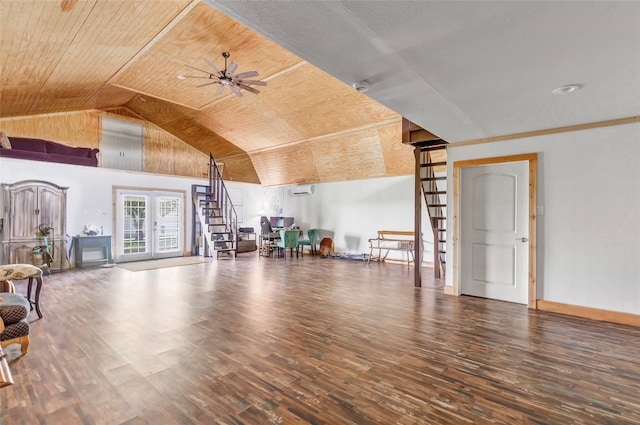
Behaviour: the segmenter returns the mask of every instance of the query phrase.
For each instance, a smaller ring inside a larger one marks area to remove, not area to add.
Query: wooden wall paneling
[[[0,63],[2,63],[0,78],[2,105],[0,116],[25,115],[31,110],[39,95],[41,89],[48,81],[70,46],[95,5],[96,1],[76,2],[71,10],[64,10],[58,2],[12,1],[1,1],[0,6],[0,17],[2,17],[2,41],[0,49]]]
[[[169,2],[131,2],[97,1],[82,24],[77,34],[73,34],[72,40],[65,54],[69,52],[63,61],[59,61],[56,65],[37,98],[34,110],[38,110],[40,105],[50,110],[52,104],[57,104],[59,108],[64,110],[70,108],[80,109],[99,106],[92,103],[94,94],[102,88],[113,74],[117,72],[127,61],[148,44],[183,8],[189,4],[191,0],[178,0]],[[74,7],[84,2],[76,2]]]
[[[103,86],[91,95],[87,102],[88,107],[83,109],[95,108],[98,109],[124,105],[138,94],[133,92],[113,86],[107,85]]]
[[[396,113],[376,102],[367,96],[356,91],[334,77],[316,68],[308,63],[270,81],[268,85],[260,95],[263,102],[273,111],[301,133],[302,138],[311,138],[355,128],[398,117]]]
[[[281,116],[266,103],[265,99],[273,88],[267,85],[260,94],[256,95],[249,93],[242,98],[230,97],[216,103],[203,111],[202,122],[209,128],[235,144],[241,149],[247,152],[252,152],[258,149],[270,148],[304,139],[303,133],[298,130],[306,124],[302,122],[289,122],[286,117]]]
[[[99,148],[100,134],[100,120],[98,111],[84,111],[81,112],[20,117],[0,119],[0,131],[4,132],[9,136],[38,138],[55,141],[69,146]]]
[[[144,127],[143,154],[143,171],[151,173],[164,174],[202,178],[207,176],[209,161],[208,156],[152,124],[146,123]]]
[[[212,153],[217,161],[226,157],[245,154],[245,152],[216,133],[200,123],[202,112],[148,97],[145,102],[141,102],[136,98],[127,103],[127,107],[137,114],[141,116],[187,143],[196,149],[206,154]]]
[[[352,180],[385,176],[385,165],[377,129],[371,128],[324,139],[316,140],[310,143],[319,177],[321,182]]]
[[[125,118],[132,119],[143,120],[143,118],[125,106],[119,106],[115,107],[112,107],[100,109],[107,115],[111,114],[115,118]]]
[[[250,155],[262,184],[268,186],[283,184],[312,183],[320,181],[320,178],[313,149],[308,143],[257,152]]]
[[[204,88],[196,88],[197,80],[192,79],[178,80],[176,75],[205,75],[188,69],[185,64],[209,70],[203,56],[214,62],[221,69],[225,66],[221,54],[226,51],[231,53],[230,60],[236,61],[239,65],[238,72],[257,70],[260,74],[260,78],[265,78],[301,60],[274,43],[243,26],[203,2],[196,6],[176,25],[172,28],[132,65],[114,80],[113,84],[142,93],[153,93],[154,97],[168,100],[198,109],[211,103],[211,91]],[[148,69],[154,69],[153,73],[149,74]]]
[[[144,172],[201,178],[206,177],[208,168],[208,152],[202,152],[162,129],[147,121],[142,120],[133,112],[124,107],[105,111],[96,110],[70,113],[35,115],[35,116],[5,118],[0,119],[0,130],[10,136],[39,138],[59,142],[68,146],[100,148],[101,126],[100,117],[104,115],[112,118],[142,123],[145,127],[144,150]],[[243,170],[236,170],[236,174],[254,183],[258,182],[257,176],[249,160],[238,160],[234,163],[242,164]],[[236,154],[240,150],[236,149],[228,149],[231,153]]]
[[[230,157],[221,157],[219,161],[224,163],[223,178],[235,181],[258,184],[262,184],[254,167],[252,160],[248,154],[244,153]]]
[[[385,176],[406,175],[414,174],[415,162],[414,148],[402,143],[402,124],[400,119],[397,122],[378,127],[378,131],[380,142],[385,164]]]

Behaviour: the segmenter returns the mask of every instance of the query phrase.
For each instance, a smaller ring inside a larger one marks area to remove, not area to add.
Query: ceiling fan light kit
[[[222,94],[226,86],[238,97],[242,97],[241,89],[256,94],[260,93],[257,89],[251,86],[266,86],[266,82],[257,80],[250,80],[246,78],[256,77],[260,74],[256,71],[249,71],[235,74],[239,64],[234,61],[227,65],[227,61],[230,56],[229,52],[223,52],[222,55],[225,61],[224,70],[220,71],[213,62],[205,58],[204,60],[213,71],[209,71],[189,65],[185,65],[194,70],[207,74],[207,76],[200,76],[178,75],[177,79],[195,78],[211,80],[211,81],[195,86],[202,87],[216,84],[220,85],[216,93],[218,95]]]

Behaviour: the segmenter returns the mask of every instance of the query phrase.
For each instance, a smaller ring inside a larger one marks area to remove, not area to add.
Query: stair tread
[[[425,191],[424,193],[428,195],[442,195],[448,193],[445,191]]]
[[[442,180],[446,180],[447,177],[445,176],[441,176],[443,177],[424,177],[419,180],[424,181],[433,181],[438,180],[438,181]]]
[[[421,164],[421,167],[430,167],[447,165],[447,162],[445,161],[441,161],[443,162],[437,162],[427,163]]]

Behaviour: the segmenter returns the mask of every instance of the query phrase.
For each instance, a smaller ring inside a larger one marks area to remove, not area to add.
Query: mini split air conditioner
[[[299,185],[291,188],[291,195],[294,196],[298,196],[311,195],[313,192],[313,186],[311,185]]]

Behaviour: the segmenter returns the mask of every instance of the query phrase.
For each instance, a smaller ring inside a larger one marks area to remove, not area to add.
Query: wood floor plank
[[[254,425],[272,424],[409,425],[434,424],[640,424],[640,328],[529,310],[525,306],[471,297],[444,296],[441,281],[434,281],[426,270],[423,288],[413,288],[413,270],[402,265],[367,263],[309,256],[280,260],[247,255],[231,260],[212,261],[180,267],[133,272],[118,268],[72,270],[46,276],[41,298],[44,320],[32,314],[30,354],[11,363],[15,384],[0,390],[0,424],[101,424],[110,425],[189,424]],[[16,345],[5,350],[14,357],[20,349]],[[25,292],[19,281],[17,292]]]

